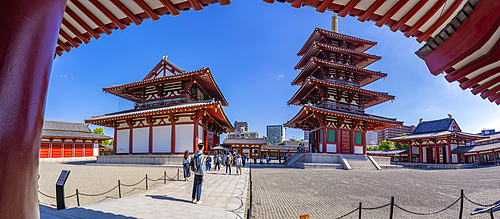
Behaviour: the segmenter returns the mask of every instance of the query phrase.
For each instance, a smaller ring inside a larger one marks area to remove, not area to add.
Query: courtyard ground
[[[310,214],[312,218],[337,218],[357,208],[361,201],[364,208],[371,208],[385,205],[390,203],[391,196],[395,196],[395,204],[407,210],[419,213],[431,213],[442,209],[450,205],[460,197],[461,189],[464,189],[465,196],[471,200],[483,204],[491,204],[500,201],[500,166],[492,166],[473,169],[447,170],[402,169],[386,170],[352,170],[348,171],[339,169],[330,170],[322,169],[300,169],[268,166],[252,165],[252,175],[253,205],[252,218],[264,219],[279,218],[297,218],[301,215]],[[460,202],[438,214],[421,216],[404,212],[395,206],[394,213],[394,218],[458,218]],[[389,218],[390,206],[374,210],[362,210],[362,218]],[[464,200],[464,209],[463,218],[489,218],[488,213],[470,217],[470,213],[483,208]],[[344,218],[358,218],[359,214],[356,212]],[[500,212],[494,211],[495,217],[500,217]]]

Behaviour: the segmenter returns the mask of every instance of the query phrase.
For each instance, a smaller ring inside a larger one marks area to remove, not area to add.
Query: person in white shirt
[[[238,153],[236,160],[237,169],[236,170],[236,174],[242,175],[241,174],[242,172],[241,168],[242,164],[242,159],[240,155]]]

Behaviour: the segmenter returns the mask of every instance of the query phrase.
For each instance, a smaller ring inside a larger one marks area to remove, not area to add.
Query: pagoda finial
[[[168,57],[168,55],[164,55],[166,56],[163,56],[163,60],[165,60],[166,61]]]
[[[331,31],[334,31],[332,32],[338,33],[338,18],[335,12],[333,17],[332,15],[332,18]]]

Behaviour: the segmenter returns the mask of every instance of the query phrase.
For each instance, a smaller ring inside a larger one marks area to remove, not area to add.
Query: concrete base
[[[40,157],[39,162],[63,162],[80,161],[88,161],[95,160],[98,158],[94,157],[68,157],[64,158],[41,158]]]
[[[97,156],[97,164],[144,164],[165,165],[182,165],[183,159],[183,155],[111,155],[107,156]]]
[[[295,167],[305,169],[344,169],[344,167],[342,164],[334,163],[310,163],[300,162],[296,162],[294,165]]]
[[[462,169],[473,168],[478,167],[478,165],[474,163],[464,164],[439,164],[421,163],[397,163],[399,164],[406,168],[411,168],[430,169]]]

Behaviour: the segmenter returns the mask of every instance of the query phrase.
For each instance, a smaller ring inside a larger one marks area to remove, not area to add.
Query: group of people
[[[212,158],[209,153],[207,157],[203,154],[204,146],[203,144],[198,144],[198,150],[193,157],[189,157],[189,151],[187,150],[185,151],[183,159],[183,163],[184,181],[188,181],[192,170],[194,173],[194,180],[192,196],[192,202],[196,204],[201,204],[201,188],[204,181],[204,175],[206,170],[210,171],[212,166]],[[226,174],[231,174],[231,166],[234,165],[236,166],[236,174],[241,176],[242,172],[241,166],[245,166],[245,162],[247,159],[246,155],[241,156],[239,153],[235,155],[231,152],[226,154],[215,154],[213,159],[214,165],[214,170],[219,172],[221,163],[226,166]]]

